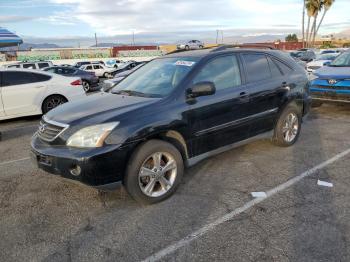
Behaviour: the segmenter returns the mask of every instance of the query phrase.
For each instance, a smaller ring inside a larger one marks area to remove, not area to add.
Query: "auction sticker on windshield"
[[[194,65],[196,63],[192,61],[177,61],[175,64],[175,65],[186,66],[190,67]]]

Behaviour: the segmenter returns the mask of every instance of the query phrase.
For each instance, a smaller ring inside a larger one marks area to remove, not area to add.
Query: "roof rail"
[[[252,44],[243,44],[239,45],[220,45],[217,47],[213,48],[210,52],[216,52],[225,50],[229,48],[247,48],[262,49],[277,50],[276,48],[268,45]]]

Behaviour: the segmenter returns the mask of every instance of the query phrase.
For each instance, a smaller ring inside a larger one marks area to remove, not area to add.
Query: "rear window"
[[[247,73],[248,81],[250,82],[254,82],[263,80],[267,79],[271,77],[271,74],[267,58],[264,54],[243,54],[243,58],[245,62]]]

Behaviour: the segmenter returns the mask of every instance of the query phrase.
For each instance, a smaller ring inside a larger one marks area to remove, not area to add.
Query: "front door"
[[[241,69],[238,56],[231,54],[230,55],[220,56],[213,59],[206,63],[192,81],[193,84],[205,81],[209,81],[214,83],[217,91],[214,95],[199,97],[192,101],[187,115],[191,130],[191,157],[197,156],[244,139],[248,137],[249,131],[249,126],[246,121],[247,113],[247,107],[249,104],[249,95],[246,91],[246,88],[242,81],[241,73]]]
[[[46,88],[44,81],[48,80],[51,77],[44,75],[40,74],[36,74],[29,72],[10,71],[6,71],[2,73],[2,98],[5,114],[9,116],[12,115],[21,115],[26,114],[31,112],[40,111],[40,101],[41,101]]]

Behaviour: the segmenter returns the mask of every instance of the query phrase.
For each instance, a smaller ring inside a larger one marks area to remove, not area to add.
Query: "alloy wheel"
[[[138,176],[139,186],[142,192],[146,195],[150,197],[159,197],[163,195],[169,191],[173,186],[176,179],[177,173],[177,164],[174,157],[170,154],[165,152],[155,152],[145,160],[141,166]]]
[[[90,90],[90,86],[88,82],[84,81],[82,82],[84,83],[82,83],[84,91],[87,92]]]
[[[67,101],[63,100],[65,99],[61,97],[55,97],[51,98],[47,103],[47,107],[46,105],[47,112],[62,104],[63,104]]]
[[[298,133],[299,128],[299,124],[298,117],[295,113],[289,113],[286,118],[284,122],[284,124],[282,130],[284,140],[289,143],[293,141],[296,137]]]

